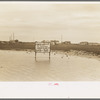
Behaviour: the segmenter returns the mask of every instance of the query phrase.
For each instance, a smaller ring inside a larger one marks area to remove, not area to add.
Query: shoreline
[[[63,50],[51,50],[51,53],[54,52],[57,54],[57,53],[62,54],[69,56],[77,56],[82,57],[91,58],[95,59],[100,60],[100,55],[98,55],[92,52],[81,51],[77,50],[71,50],[67,51]],[[8,49],[9,52],[10,51],[21,51],[32,52],[36,51],[33,49]],[[6,51],[7,49],[0,49],[0,51],[4,51],[2,50]]]
[[[55,52],[60,53],[66,55],[67,54],[69,56],[77,56],[82,57],[95,59],[100,60],[100,55],[95,54],[95,53],[83,51],[73,50],[68,51],[60,50],[54,50]]]

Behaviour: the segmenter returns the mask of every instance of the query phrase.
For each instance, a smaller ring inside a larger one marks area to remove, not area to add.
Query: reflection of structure
[[[51,45],[55,45],[59,44],[59,41],[57,40],[51,40],[50,44],[51,42]]]
[[[80,45],[88,45],[88,42],[80,42]]]

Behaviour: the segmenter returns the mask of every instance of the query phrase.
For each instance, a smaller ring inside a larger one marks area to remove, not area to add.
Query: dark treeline
[[[54,50],[62,50],[67,51],[74,50],[83,51],[90,52],[94,53],[98,55],[100,54],[100,45],[86,45],[72,44],[67,45],[65,44],[61,44],[59,45],[51,46],[51,49]]]
[[[35,44],[31,43],[0,43],[0,49],[5,50],[12,50],[13,49],[18,50],[31,49],[35,49]]]
[[[76,50],[81,51],[92,52],[98,55],[100,54],[100,45],[87,45],[73,44],[58,44],[56,45],[51,45],[51,50],[61,50],[65,51]],[[16,43],[0,43],[0,49],[3,50],[12,50],[13,49],[18,50],[22,50],[29,49],[34,50],[35,48],[35,43],[27,43],[29,42],[23,43],[18,43],[20,42]]]

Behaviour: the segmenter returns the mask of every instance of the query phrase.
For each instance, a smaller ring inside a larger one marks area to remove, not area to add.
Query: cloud
[[[89,40],[96,41],[97,41],[97,36],[99,37],[100,17],[100,12],[99,14],[100,8],[100,4],[58,4],[40,3],[0,3],[0,39],[8,39],[8,36],[13,32],[15,33],[18,38],[23,40],[24,41],[29,41],[32,39],[28,39],[34,37],[38,39],[60,39],[61,34],[63,34],[65,40],[77,41],[77,42],[81,40],[86,40],[91,41]],[[98,42],[100,42],[100,41],[98,38]],[[21,34],[21,38],[20,36]]]

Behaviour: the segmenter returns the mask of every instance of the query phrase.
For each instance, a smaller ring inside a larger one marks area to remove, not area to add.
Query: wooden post
[[[50,59],[50,51],[49,53],[49,61]]]
[[[35,52],[35,61],[36,59],[36,50]]]
[[[35,62],[36,60],[36,41],[35,43]]]

